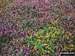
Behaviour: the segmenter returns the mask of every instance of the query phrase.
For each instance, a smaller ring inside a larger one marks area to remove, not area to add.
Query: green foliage
[[[33,46],[35,51],[39,50],[40,53],[40,55],[44,53],[44,54],[50,53],[50,52],[53,53],[56,52],[54,51],[55,49],[53,47],[55,47],[56,44],[55,44],[55,40],[54,39],[57,38],[57,39],[62,39],[62,37],[64,34],[62,31],[65,31],[63,29],[60,29],[58,27],[48,27],[48,28],[46,27],[44,28],[44,30],[40,30],[37,32],[37,34],[34,34],[33,36],[32,35],[26,39],[27,43],[28,43]],[[44,33],[45,33],[45,34]],[[44,35],[43,35],[44,34]]]

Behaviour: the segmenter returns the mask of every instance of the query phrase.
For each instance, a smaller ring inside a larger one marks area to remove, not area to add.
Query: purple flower
[[[27,51],[25,48],[24,52],[26,53]]]
[[[23,56],[28,56],[26,54]]]
[[[2,34],[4,33],[0,32],[0,36],[4,35]]]
[[[18,48],[18,46],[15,46],[15,48]]]
[[[2,22],[2,19],[0,17],[0,22]]]

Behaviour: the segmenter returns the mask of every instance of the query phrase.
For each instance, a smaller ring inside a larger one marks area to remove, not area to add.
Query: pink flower
[[[57,24],[58,19],[57,21],[56,19],[55,23]]]
[[[74,8],[70,5],[68,5],[69,7],[69,9],[73,9]]]
[[[51,17],[51,15],[50,15],[45,19],[50,19]]]
[[[24,0],[14,0],[14,2],[22,2]]]
[[[64,2],[64,0],[59,0],[62,2]]]
[[[2,19],[0,19],[0,22],[2,22]]]
[[[74,50],[72,49],[74,48],[70,48],[70,51]]]
[[[63,39],[64,41],[64,36]]]
[[[75,18],[75,14],[74,12],[72,17]]]
[[[56,38],[55,40],[57,40]]]
[[[24,42],[24,37],[21,37],[21,41]]]
[[[23,17],[26,18],[26,16]]]
[[[34,0],[32,1],[33,7],[35,5],[39,5],[38,2],[38,0]]]
[[[49,0],[45,0],[46,3],[49,3]]]
[[[18,48],[18,46],[15,46],[15,48]]]
[[[21,37],[21,40],[24,40],[24,37]]]
[[[57,42],[57,45],[59,45],[61,44]]]
[[[8,1],[10,0],[5,0]]]
[[[15,43],[12,44],[15,45]]]
[[[58,53],[54,53],[57,55],[55,56],[58,56]]]

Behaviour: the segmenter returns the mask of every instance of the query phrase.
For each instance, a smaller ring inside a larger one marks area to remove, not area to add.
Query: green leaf
[[[22,16],[19,14],[17,14],[17,17],[20,18]]]
[[[24,18],[23,24],[27,24],[27,20],[25,19]]]
[[[53,12],[52,11],[52,15],[55,15],[57,13]]]
[[[42,43],[40,42],[39,41],[38,46],[41,46]]]
[[[50,50],[50,51],[54,53],[54,51],[51,47]]]
[[[61,24],[61,27],[64,27],[64,24]]]

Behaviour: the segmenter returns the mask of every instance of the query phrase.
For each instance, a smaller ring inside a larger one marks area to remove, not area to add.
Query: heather
[[[0,49],[1,56],[58,56],[61,51],[74,51],[74,39],[75,35],[74,35],[75,33],[74,28],[75,30],[74,24],[75,26],[75,5],[74,0],[73,1],[71,0],[1,0],[0,3],[0,46],[1,44]]]

